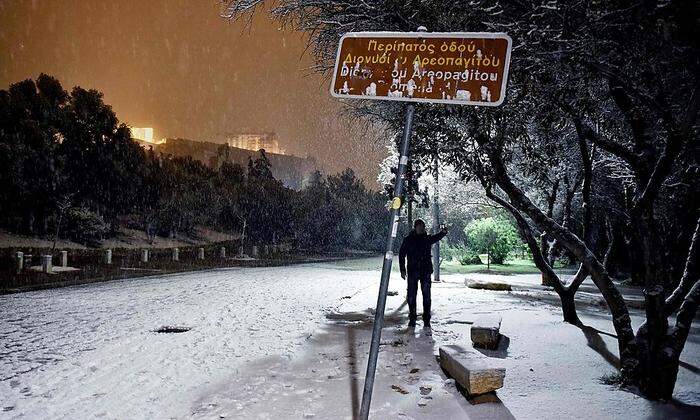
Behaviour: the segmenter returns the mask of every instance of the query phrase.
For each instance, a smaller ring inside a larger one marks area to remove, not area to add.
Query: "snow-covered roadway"
[[[269,355],[292,355],[324,319],[324,310],[340,304],[342,297],[351,295],[377,282],[377,276],[364,271],[337,270],[331,265],[300,265],[280,268],[234,268],[119,281],[12,295],[0,296],[0,418],[81,418],[98,416],[109,418],[164,418],[189,416],[194,401],[202,397],[208,385],[230,378],[246,362]],[[190,326],[190,331],[178,334],[153,333],[159,326]]]

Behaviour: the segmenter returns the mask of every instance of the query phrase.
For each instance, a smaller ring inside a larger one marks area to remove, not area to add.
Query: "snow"
[[[151,418],[180,417],[189,413],[192,399],[204,386],[230,377],[241,366],[253,360],[270,355],[291,355],[309,337],[323,319],[323,308],[339,301],[341,296],[371,284],[371,279],[362,273],[344,272],[339,277],[337,270],[308,266],[298,266],[284,269],[238,268],[118,281],[86,286],[35,292],[0,297],[0,341],[2,345],[0,399],[6,415],[24,415],[30,418],[54,417],[77,418],[88,409],[91,414],[114,418]],[[192,330],[179,334],[157,334],[152,331],[166,325],[189,326]]]
[[[370,333],[371,308],[375,306],[380,263],[378,259],[272,268],[234,268],[109,282],[84,286],[0,296],[0,418],[316,418],[350,418],[361,397]],[[601,307],[579,305],[580,316],[588,328],[580,329],[562,322],[559,309],[539,297],[540,290],[529,294],[470,289],[464,285],[464,275],[443,275],[443,283],[433,284],[433,331],[406,330],[405,282],[393,274],[389,289],[400,293],[389,297],[372,408],[374,418],[698,418],[700,349],[699,329],[694,326],[684,352],[673,404],[661,405],[601,383],[598,378],[614,371],[610,364],[618,356],[609,316]],[[507,368],[505,385],[488,403],[470,404],[440,369],[435,358],[438,344],[469,344],[469,325],[481,314],[500,314],[503,318],[499,350],[479,350]],[[192,328],[173,335],[153,332],[164,325]],[[534,284],[539,275],[509,276],[520,284]],[[640,311],[631,312],[635,327],[642,322]]]

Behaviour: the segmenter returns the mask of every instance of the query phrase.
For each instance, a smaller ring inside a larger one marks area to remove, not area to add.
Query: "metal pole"
[[[387,240],[385,257],[383,262],[379,294],[375,313],[371,343],[360,412],[360,419],[368,420],[374,382],[380,342],[384,319],[384,314],[389,281],[394,253],[393,248],[398,229],[398,223],[404,184],[404,177],[409,158],[411,133],[414,113],[414,104],[408,104],[406,108],[406,115],[400,151],[400,156],[394,191],[394,199],[391,209],[390,229]]]

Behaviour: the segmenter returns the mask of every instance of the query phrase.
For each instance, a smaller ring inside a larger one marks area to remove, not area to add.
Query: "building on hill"
[[[154,138],[154,129],[151,127],[129,127],[132,139],[136,140],[142,143],[155,144],[162,144],[165,140],[156,141]]]
[[[151,148],[157,153],[179,157],[190,156],[211,167],[216,168],[227,159],[246,168],[250,159],[255,159],[259,157],[259,150],[252,150],[211,142],[203,142],[180,138],[167,138],[161,143],[156,144],[137,139],[145,148]],[[271,164],[271,170],[274,177],[282,182],[287,187],[298,190],[304,187],[317,167],[315,159],[311,158],[306,158],[270,152],[265,148],[266,154]]]
[[[263,148],[267,153],[284,155],[285,151],[279,146],[279,142],[275,132],[269,132],[267,133],[232,133],[222,134],[218,136],[222,143],[226,143],[231,147],[254,151],[258,151]]]

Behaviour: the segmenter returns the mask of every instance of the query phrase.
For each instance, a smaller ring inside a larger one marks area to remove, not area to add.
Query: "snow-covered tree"
[[[514,216],[540,270],[561,297],[565,321],[578,323],[573,296],[581,282],[589,275],[607,302],[617,336],[623,377],[651,399],[671,399],[683,347],[700,301],[700,281],[698,277],[698,207],[692,200],[700,190],[698,183],[698,72],[697,9],[682,1],[563,2],[552,0],[509,2],[494,0],[454,0],[349,2],[334,0],[281,0],[272,3],[272,16],[296,29],[307,33],[318,71],[328,70],[334,61],[338,38],[347,31],[413,31],[422,24],[432,31],[473,31],[506,32],[514,39],[507,103],[495,110],[423,105],[417,108],[413,151],[416,162],[430,162],[438,153],[440,161],[452,165],[465,179],[478,178],[488,196]],[[617,229],[629,240],[630,258],[636,262],[635,275],[645,287],[646,323],[634,332],[625,302],[612,280],[605,261],[611,255],[593,241],[593,226],[614,224],[610,244]],[[567,287],[551,269],[551,261],[535,238],[540,234],[579,262],[580,270]],[[380,120],[396,130],[401,124],[401,105],[371,102],[355,106],[371,120]],[[262,4],[263,0],[226,0],[224,10],[225,16],[240,17]],[[610,197],[616,214],[606,221],[607,212],[596,212],[593,191],[597,198]],[[563,210],[562,217],[554,217],[557,203]],[[547,142],[547,136],[558,136],[558,142]],[[541,191],[548,183],[550,193],[543,195]]]

